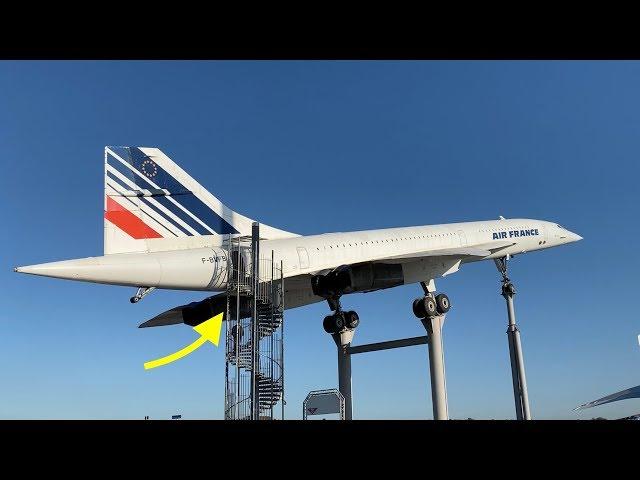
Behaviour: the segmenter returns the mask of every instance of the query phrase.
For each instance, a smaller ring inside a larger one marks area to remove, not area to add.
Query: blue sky
[[[14,274],[13,266],[102,254],[104,145],[157,146],[233,209],[267,224],[303,234],[514,217],[554,220],[585,237],[581,243],[515,258],[510,273],[517,287],[516,308],[521,331],[534,419],[616,418],[640,412],[640,400],[628,400],[575,413],[574,406],[640,383],[640,327],[634,307],[637,287],[638,190],[640,127],[640,62],[130,62],[0,62],[0,213],[4,226],[0,234],[0,418],[168,418],[178,412],[185,418],[222,419],[225,358],[221,349],[205,348],[170,366],[145,372],[141,364],[192,342],[195,332],[184,326],[140,330],[136,325],[169,307],[206,297],[202,292],[157,291],[135,306],[128,303],[132,288],[86,284]],[[494,264],[482,261],[436,283],[453,301],[445,329],[445,354],[451,418],[515,418],[506,335],[506,313]],[[432,417],[426,346],[356,356],[353,360],[354,419],[419,419]],[[288,418],[301,418],[302,400],[310,390],[337,386],[335,346],[320,325],[328,306],[320,304],[286,312],[286,382]],[[411,301],[422,292],[417,284],[380,292],[347,296],[342,302],[361,316],[354,344],[424,334],[421,324],[411,315]]]

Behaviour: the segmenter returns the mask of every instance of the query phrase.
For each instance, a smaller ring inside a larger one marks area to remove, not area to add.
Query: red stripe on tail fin
[[[107,211],[105,211],[104,217],[133,238],[136,239],[161,238],[163,236],[147,225],[142,220],[113,199],[107,195]]]

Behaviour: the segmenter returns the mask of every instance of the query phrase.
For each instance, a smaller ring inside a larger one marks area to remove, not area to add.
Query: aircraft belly
[[[284,301],[286,310],[310,304],[324,301],[325,299],[313,294],[311,286],[311,277],[308,275],[300,275],[295,277],[291,277],[284,280],[285,293],[285,297]]]
[[[404,279],[404,284],[410,284],[428,280],[445,276],[458,271],[461,262],[461,258],[430,257],[407,263],[403,263],[402,267]]]

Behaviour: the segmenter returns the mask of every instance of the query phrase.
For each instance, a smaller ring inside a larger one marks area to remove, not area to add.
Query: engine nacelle
[[[365,292],[388,288],[404,284],[404,277],[401,265],[393,264],[362,264],[364,265],[348,266],[339,267],[326,275],[319,275],[313,276],[311,280],[312,290],[315,295],[327,298],[355,292]]]

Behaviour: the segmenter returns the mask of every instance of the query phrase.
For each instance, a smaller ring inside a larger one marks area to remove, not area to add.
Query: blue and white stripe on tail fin
[[[118,147],[110,146],[105,148],[105,254],[155,250],[181,249],[201,246],[205,243],[219,243],[224,235],[250,235],[253,220],[229,209],[159,149],[142,147]],[[261,236],[265,238],[283,238],[297,235],[261,224]]]

